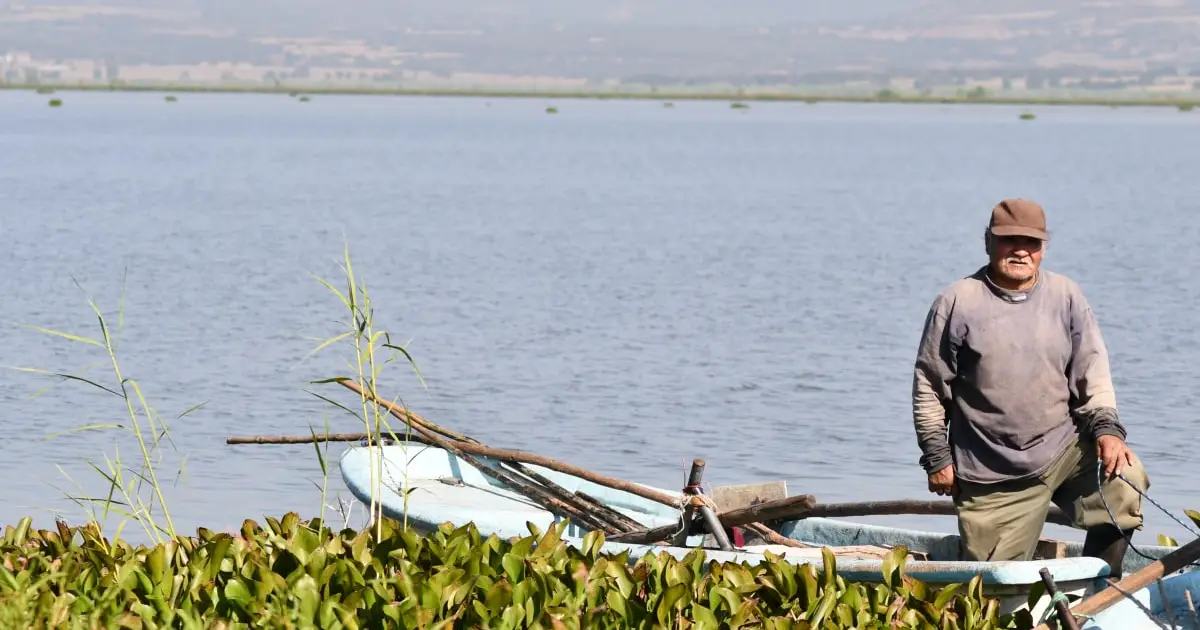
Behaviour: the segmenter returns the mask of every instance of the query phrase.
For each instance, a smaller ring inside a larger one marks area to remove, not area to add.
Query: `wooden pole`
[[[530,497],[536,499],[538,495],[547,494],[556,499],[559,507],[564,508],[567,514],[574,517],[578,523],[590,529],[598,529],[608,534],[639,529],[643,526],[608,506],[571,493],[544,476],[524,466],[521,462],[501,457],[500,469],[507,465],[530,478],[534,483],[523,484],[516,488],[535,495]],[[461,450],[453,452],[462,458],[462,447],[486,448],[477,440],[441,427],[405,409],[400,409],[394,404],[365,391],[356,383],[347,379],[339,379],[338,382],[347,388],[375,401],[387,409],[389,413],[417,431],[437,446],[447,448],[448,441],[439,439],[437,433],[455,439],[454,446]],[[478,467],[479,463],[472,458],[463,458],[472,465]],[[541,484],[541,488],[534,484]]]
[[[481,461],[471,454],[463,451],[463,447],[474,446],[468,443],[446,438],[436,432],[424,423],[410,419],[405,422],[414,430],[421,434],[425,441],[453,454],[477,469],[482,473],[495,479],[505,486],[530,498],[549,511],[559,513],[571,518],[577,523],[590,529],[597,529],[611,535],[620,531],[580,508],[570,494],[556,486],[541,487],[517,477],[500,467],[492,467]],[[391,413],[396,414],[395,406],[385,401],[380,401]],[[338,381],[357,391],[362,392],[357,385],[344,381]]]
[[[1079,630],[1078,624],[1075,618],[1071,613],[1067,602],[1061,599],[1056,599],[1058,594],[1057,586],[1048,568],[1043,567],[1039,572],[1047,593],[1051,598],[1054,603],[1057,614],[1059,625],[1059,630]]]
[[[280,436],[232,436],[227,438],[225,443],[233,445],[262,444],[279,445],[302,444],[317,442],[349,442],[375,438],[372,434],[360,433],[330,433],[310,435]],[[425,442],[417,435],[411,435],[409,439]],[[405,436],[399,436],[402,440]],[[384,438],[388,437],[385,433]]]
[[[682,547],[686,545],[686,540],[690,534],[697,507],[695,501],[686,501],[683,506],[679,529],[675,531],[672,542],[673,546]],[[702,479],[705,463],[701,460],[694,460],[690,469],[686,487],[698,486],[702,483]],[[685,487],[684,494],[688,493]]]
[[[580,478],[600,485],[629,493],[664,505],[675,506],[680,504],[681,498],[631,482],[601,474],[547,457],[523,451],[489,447],[472,438],[441,427],[407,410],[399,411],[394,404],[372,396],[393,415],[411,426],[423,426],[429,431],[457,439],[456,446],[460,452],[492,458],[516,465],[526,474],[537,475],[520,464],[531,464]],[[857,502],[816,506],[809,516],[833,518],[840,517],[905,514],[918,515],[957,515],[953,502],[946,500],[892,500],[885,501]],[[373,436],[363,433],[340,433],[319,435],[229,437],[226,444],[298,444],[319,441],[360,441]],[[750,523],[747,527],[774,543],[792,546],[806,546],[780,535],[761,523]],[[1071,522],[1060,509],[1052,505],[1049,509],[1047,522],[1070,526]],[[339,378],[338,383],[362,396],[369,396],[354,381]],[[438,444],[425,438],[419,431],[416,435],[396,436],[424,443]],[[613,514],[606,515],[610,521],[631,520],[608,507]],[[607,506],[594,502],[588,508],[603,511]]]
[[[511,465],[515,471],[528,477],[536,484],[541,484],[552,494],[564,502],[584,512],[590,517],[594,518],[599,527],[592,527],[608,533],[637,530],[643,527],[640,523],[633,521],[609,506],[600,503],[581,493],[572,493],[546,477],[520,464],[511,464],[507,462],[501,462],[500,466]]]
[[[401,410],[392,402],[380,399],[371,392],[367,392],[356,382],[347,378],[340,378],[335,381],[364,398],[375,401],[386,408],[391,414],[410,426],[419,425],[428,431],[459,442],[480,443],[476,439],[440,426],[406,409]]]
[[[853,502],[837,504],[817,505],[808,516],[828,518],[885,515],[937,515],[956,516],[956,509],[952,501],[946,500],[883,500],[879,501]],[[1072,522],[1063,511],[1051,504],[1046,521],[1055,524],[1070,526]]]
[[[614,508],[609,508],[613,516],[615,526],[624,531],[632,531],[644,528],[644,525],[626,516]],[[593,504],[608,507],[597,499],[581,491],[575,491],[574,494],[589,504]]]
[[[1102,590],[1080,601],[1072,610],[1073,614],[1080,616],[1091,616],[1117,603],[1129,593],[1133,593],[1152,584],[1157,580],[1179,570],[1200,559],[1200,539],[1196,539],[1178,548],[1130,575]],[[1041,624],[1034,630],[1051,630],[1047,624]]]
[[[524,451],[485,446],[479,443],[457,444],[463,452],[505,461],[528,463],[580,478],[667,505],[679,505],[680,498],[631,482],[607,476],[541,455]],[[816,505],[809,516],[826,518],[887,515],[956,515],[954,504],[948,500],[911,500],[901,499]],[[289,436],[236,436],[227,438],[227,444],[297,444],[314,442],[313,435]],[[370,437],[364,433],[316,434],[316,441],[358,441]],[[1050,506],[1047,522],[1068,526],[1072,523],[1058,507]],[[410,438],[414,441],[430,443],[417,433]]]
[[[798,495],[776,500],[764,502],[753,506],[719,512],[716,516],[722,527],[734,527],[764,521],[798,518],[807,515],[816,503],[813,495]],[[677,525],[673,524],[650,529],[619,534],[608,538],[609,541],[641,544],[650,544],[670,538],[677,529]]]
[[[791,538],[785,537],[769,527],[762,523],[750,523],[745,528],[755,533],[774,544],[798,548],[812,548],[814,545],[805,544]]]
[[[726,534],[724,527],[711,508],[703,502],[698,500],[689,501],[689,507],[699,512],[707,527],[720,549],[724,551],[732,551],[733,548]],[[706,463],[703,459],[694,459],[691,468],[687,485],[683,493],[698,497],[702,496],[702,478]],[[676,541],[685,540],[692,523],[692,510],[685,510],[683,522],[683,531],[677,536]],[[683,546],[681,541],[678,546]]]

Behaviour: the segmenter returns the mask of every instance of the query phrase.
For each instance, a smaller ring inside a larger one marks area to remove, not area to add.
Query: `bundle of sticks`
[[[426,443],[446,450],[504,486],[536,502],[548,511],[569,519],[585,529],[604,531],[607,541],[652,544],[674,539],[681,546],[688,535],[706,533],[711,535],[722,549],[731,549],[728,534],[735,528],[741,528],[771,543],[793,547],[808,547],[798,541],[781,535],[769,526],[769,522],[810,517],[839,517],[902,514],[954,515],[952,502],[910,500],[861,502],[819,505],[812,494],[797,495],[730,510],[718,511],[699,489],[704,460],[694,460],[689,482],[680,495],[672,495],[628,481],[608,476],[530,452],[490,447],[473,438],[444,428],[408,410],[381,399],[348,378],[334,381],[378,404],[413,430],[404,439]],[[572,492],[532,469],[529,465],[559,472],[682,510],[683,522],[655,528],[648,527],[619,511],[582,492]],[[299,436],[255,436],[226,438],[227,444],[292,444],[317,442],[373,440],[377,437],[362,432]],[[1064,513],[1051,509],[1049,521],[1069,525]],[[479,458],[487,458],[499,464],[493,465]]]

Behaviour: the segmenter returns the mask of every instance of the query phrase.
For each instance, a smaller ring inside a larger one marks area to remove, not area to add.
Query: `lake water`
[[[791,493],[812,492],[821,502],[929,497],[910,418],[911,367],[923,319],[934,294],[984,262],[981,236],[992,204],[1008,195],[1035,198],[1046,206],[1053,236],[1044,265],[1079,280],[1098,315],[1111,353],[1122,418],[1152,477],[1151,495],[1177,515],[1200,504],[1196,489],[1197,335],[1200,115],[1173,110],[1036,107],[1037,120],[1019,121],[1023,106],[760,104],[739,112],[726,103],[554,102],[523,100],[318,96],[306,104],[282,95],[183,95],[173,104],[154,94],[65,93],[63,108],[47,108],[45,94],[0,92],[0,321],[0,364],[85,373],[110,388],[116,381],[100,349],[15,326],[29,324],[98,337],[88,295],[115,318],[123,271],[129,269],[120,365],[168,420],[200,402],[204,408],[170,424],[177,451],[163,464],[169,473],[185,454],[187,477],[166,489],[177,528],[235,529],[245,518],[319,511],[321,474],[312,446],[228,446],[227,436],[358,430],[361,424],[308,393],[354,403],[351,391],[309,382],[346,373],[353,349],[339,344],[304,359],[317,341],[342,331],[343,306],[313,275],[338,280],[344,244],[374,300],[376,323],[408,346],[426,382],[398,363],[381,376],[388,395],[400,395],[418,413],[496,446],[531,450],[624,478],[681,488],[691,458],[705,458],[710,484],[786,480]],[[31,399],[52,380],[5,370],[0,410],[10,441],[1,465],[0,520],[9,524],[28,513],[48,527],[53,509],[75,524],[87,515],[65,497],[75,489],[57,465],[92,494],[105,487],[86,459],[103,466],[119,443],[110,431],[44,436],[88,423],[122,422],[124,402],[85,384],[70,381]],[[1143,544],[1164,533],[1188,540],[1192,535],[1149,504]],[[955,531],[952,517],[897,517],[869,521]],[[121,459],[136,461],[136,443],[119,440]],[[332,468],[330,494],[351,498]],[[1081,539],[1080,533],[1049,525],[1045,534]]]

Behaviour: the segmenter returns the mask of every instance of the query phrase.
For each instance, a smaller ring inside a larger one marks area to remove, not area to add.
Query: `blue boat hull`
[[[1081,624],[1081,630],[1160,630],[1164,628],[1194,628],[1200,626],[1200,622],[1189,608],[1188,593],[1193,604],[1200,607],[1200,571],[1191,570],[1166,577],[1161,582],[1161,587],[1157,584],[1129,594],[1125,598]]]
[[[413,442],[377,447],[350,446],[339,458],[341,475],[351,493],[366,506],[377,500],[384,515],[425,533],[447,522],[458,524],[473,523],[482,534],[510,538],[530,535],[529,522],[542,530],[563,519],[525,497],[502,486],[470,464],[437,447]],[[822,565],[820,546],[834,549],[839,574],[852,581],[877,582],[882,580],[882,557],[842,556],[838,549],[900,546],[926,555],[928,560],[906,561],[906,574],[935,586],[965,582],[981,574],[985,593],[1000,599],[1002,613],[1026,607],[1029,589],[1040,582],[1040,568],[1049,568],[1061,592],[1081,596],[1103,589],[1110,567],[1100,559],[1080,556],[1081,544],[1069,543],[1066,550],[1073,557],[1017,562],[959,562],[957,534],[894,528],[826,518],[805,518],[784,523],[776,529],[784,536],[814,546],[809,549],[769,548],[790,562]],[[676,508],[545,468],[526,465],[572,492],[581,491],[648,527],[676,524],[680,514]],[[605,543],[605,551],[629,551],[631,563],[647,553],[669,553],[681,558],[705,542],[703,536],[690,536],[683,547]],[[731,552],[706,549],[706,557],[720,561],[759,562],[765,555],[754,547]],[[577,545],[588,530],[571,522],[563,535]],[[1149,561],[1131,552],[1125,560],[1126,575],[1145,565]],[[1172,547],[1138,547],[1149,556],[1161,557]],[[1049,602],[1044,597],[1031,611],[1038,616]],[[498,467],[498,461],[477,457],[485,466]],[[680,492],[651,488],[667,495],[681,496]]]

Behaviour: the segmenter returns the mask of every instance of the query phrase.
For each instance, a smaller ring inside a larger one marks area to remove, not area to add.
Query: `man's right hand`
[[[952,497],[957,494],[957,490],[953,465],[949,465],[944,468],[930,475],[928,479],[928,486],[930,491],[939,495]]]

